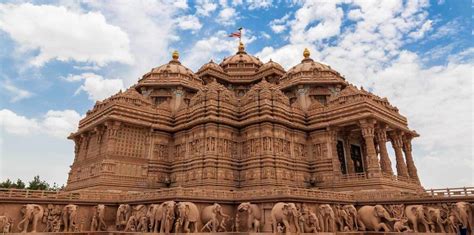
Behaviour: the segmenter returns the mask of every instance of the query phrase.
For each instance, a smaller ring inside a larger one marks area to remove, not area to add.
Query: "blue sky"
[[[472,2],[465,0],[408,1],[396,0],[383,1],[353,0],[327,1],[253,1],[247,0],[225,1],[160,1],[156,0],[124,1],[57,0],[53,1],[3,1],[0,6],[0,180],[7,178],[31,179],[37,173],[50,182],[65,183],[70,165],[73,159],[73,144],[65,136],[76,129],[78,121],[95,102],[135,83],[142,74],[168,61],[173,50],[179,50],[182,63],[195,71],[211,59],[217,61],[236,52],[237,40],[225,36],[240,27],[244,27],[244,40],[248,52],[266,61],[271,59],[288,68],[300,62],[304,48],[309,48],[314,59],[330,65],[344,75],[348,81],[389,99],[408,118],[410,128],[417,130],[422,136],[413,141],[415,159],[422,182],[427,187],[454,187],[474,184],[473,147],[473,97],[472,70],[474,49],[472,43]]]

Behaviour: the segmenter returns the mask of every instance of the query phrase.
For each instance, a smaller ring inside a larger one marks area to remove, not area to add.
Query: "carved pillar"
[[[376,153],[375,144],[374,145],[375,127],[374,129],[375,124],[375,120],[369,119],[365,120],[362,120],[359,122],[366,147],[367,155],[367,176],[370,178],[375,177],[379,177],[381,172]]]
[[[406,161],[408,174],[410,177],[412,179],[418,182],[419,182],[419,178],[417,173],[417,169],[414,163],[414,161],[412,155],[412,146],[411,141],[413,137],[405,135],[403,138],[403,150],[405,154]]]
[[[333,166],[333,171],[334,175],[342,175],[341,168],[341,163],[339,160],[337,153],[337,141],[338,129],[334,127],[333,127],[329,129],[328,130],[329,139],[331,151],[331,155]]]
[[[388,174],[393,175],[393,171],[391,166],[391,162],[389,158],[386,146],[387,138],[386,131],[387,127],[386,125],[385,125],[380,126],[376,131],[376,133],[375,137],[377,142],[379,146],[380,156],[380,164],[382,172]]]
[[[399,176],[408,178],[408,174],[407,167],[403,159],[402,147],[403,145],[401,133],[398,131],[394,132],[391,132],[389,135],[395,152],[396,160],[397,175]]]
[[[105,153],[106,158],[110,157],[114,153],[116,140],[121,123],[118,121],[108,121],[104,124],[106,125],[107,138],[106,155]]]

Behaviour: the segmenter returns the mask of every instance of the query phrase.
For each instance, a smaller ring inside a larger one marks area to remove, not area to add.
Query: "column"
[[[333,169],[334,175],[342,175],[341,168],[341,164],[338,157],[337,152],[337,143],[338,129],[335,127],[330,127],[332,128],[328,129],[329,141],[330,139],[331,154],[333,166]]]
[[[380,156],[380,164],[382,172],[391,175],[393,175],[393,171],[391,166],[391,162],[389,158],[386,146],[387,138],[386,131],[387,127],[386,125],[382,125],[378,128],[377,128],[375,137],[377,142],[379,146]]]
[[[367,176],[370,178],[375,177],[379,177],[381,172],[376,153],[374,141],[375,131],[375,120],[371,119],[365,119],[367,120],[363,120],[359,121],[359,122],[366,147],[367,155]]]
[[[409,175],[411,179],[416,180],[414,181],[419,182],[419,178],[417,174],[417,169],[414,163],[414,162],[412,154],[412,146],[411,141],[413,137],[410,135],[404,135],[403,142],[403,150],[405,154],[406,161],[408,174]]]
[[[396,160],[397,175],[399,176],[408,178],[408,173],[406,165],[403,159],[402,147],[403,145],[401,133],[398,131],[394,131],[394,132],[389,133],[392,144],[393,147],[395,152]]]

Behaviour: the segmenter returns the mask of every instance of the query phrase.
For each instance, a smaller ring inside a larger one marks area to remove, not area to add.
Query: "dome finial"
[[[179,58],[179,53],[176,49],[172,54],[173,61],[174,60],[178,60]]]
[[[307,59],[310,57],[310,52],[307,47],[306,49],[305,47],[303,54],[304,58]]]
[[[245,47],[243,43],[241,42],[239,42],[238,51],[240,52],[244,52],[245,51]]]

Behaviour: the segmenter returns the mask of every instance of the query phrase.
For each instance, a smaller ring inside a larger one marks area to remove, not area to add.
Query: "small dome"
[[[224,72],[224,70],[217,64],[212,60],[209,60],[211,61],[207,63],[202,66],[198,71],[198,73],[205,70],[206,69],[210,69],[215,70],[220,72]]]
[[[158,74],[156,75],[169,74],[171,77],[173,74],[180,75],[191,78],[196,77],[196,75],[188,68],[182,65],[180,61],[179,60],[179,53],[175,50],[172,55],[172,60],[167,64],[162,65],[152,69],[150,73],[147,74]]]
[[[287,74],[294,74],[302,72],[308,72],[316,70],[323,71],[332,71],[336,73],[330,66],[317,62],[310,58],[310,53],[309,51],[306,47],[303,53],[304,58],[300,64],[296,65],[289,70],[288,70]]]
[[[225,58],[224,59],[220,64],[222,68],[226,69],[229,67],[237,66],[239,64],[245,64],[245,67],[251,66],[255,68],[259,68],[263,63],[256,57],[248,54],[245,50],[244,44],[240,42],[238,49],[238,51],[235,55]]]
[[[275,62],[270,59],[270,61],[262,65],[259,69],[259,71],[262,71],[273,68],[280,70],[285,71],[283,67],[279,64]]]

